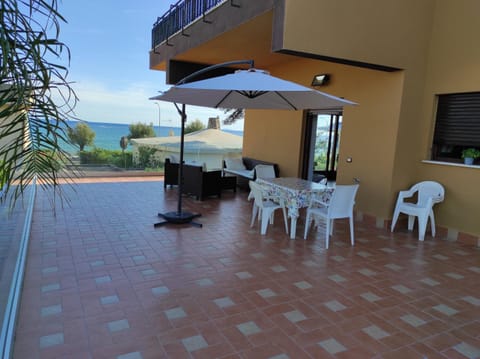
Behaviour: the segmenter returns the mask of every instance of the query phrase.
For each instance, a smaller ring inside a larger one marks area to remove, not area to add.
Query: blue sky
[[[162,16],[175,1],[155,0],[132,1],[128,0],[106,0],[92,1],[64,0],[59,3],[59,11],[67,20],[67,24],[62,24],[60,40],[67,44],[71,52],[71,60],[68,79],[74,82],[73,86],[80,100],[75,110],[77,117],[87,121],[121,123],[129,124],[139,122],[158,124],[159,118],[162,126],[180,126],[179,116],[173,104],[159,101],[160,108],[148,98],[168,88],[165,82],[165,72],[149,70],[149,55],[152,27],[158,16]],[[222,111],[206,108],[187,106],[188,121],[199,119],[206,123],[208,118],[219,115],[222,120],[225,116]],[[244,121],[239,121],[234,126],[222,126],[223,129],[242,129]]]

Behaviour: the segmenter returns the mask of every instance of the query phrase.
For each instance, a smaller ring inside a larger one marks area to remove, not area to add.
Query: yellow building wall
[[[392,72],[379,71],[315,60],[302,59],[270,68],[271,73],[309,86],[313,75],[320,73],[331,73],[332,79],[331,84],[321,90],[358,102],[359,106],[345,109],[337,179],[339,183],[351,183],[354,178],[359,178],[361,182],[357,205],[359,211],[376,217],[379,223],[390,218],[398,191],[410,185],[418,176],[418,163],[425,157],[422,145],[422,134],[418,131],[419,121],[425,121],[422,117],[422,97],[424,93],[426,62],[433,18],[434,0],[423,1],[411,0],[368,0],[360,2],[356,0],[306,0],[300,1],[286,0],[282,49],[399,69]],[[279,157],[288,171],[281,174],[299,174],[302,147],[300,138],[294,139],[301,127],[301,115],[282,115],[280,138],[276,144],[268,143],[269,156],[275,156],[274,152],[282,153]],[[247,112],[244,148],[255,152],[264,151],[265,136],[253,139],[259,132],[266,134],[270,125],[256,125],[257,121],[250,122],[251,112]],[[352,157],[352,163],[345,162],[347,157]],[[294,118],[287,123],[283,124],[286,118]],[[255,126],[266,126],[261,131]],[[252,125],[252,138],[248,133]]]
[[[276,163],[279,165],[280,175],[284,177],[296,177],[299,175],[298,166],[302,140],[302,112],[298,111],[276,110],[278,111],[264,110],[247,110],[245,118],[243,141],[243,156],[255,158]]]
[[[428,159],[432,140],[435,117],[435,103],[437,94],[480,91],[480,46],[478,46],[478,34],[480,34],[480,1],[474,0],[437,0],[428,63],[428,68],[423,105],[423,115],[426,125],[421,128],[424,153],[424,158]],[[452,230],[480,236],[480,223],[478,215],[480,211],[480,167],[471,168],[463,166],[452,166],[441,164],[419,163],[418,168],[418,179],[428,178],[436,180],[443,184],[446,190],[445,201],[435,209],[437,222]]]
[[[340,146],[337,183],[353,183],[353,178],[360,178],[361,184],[357,199],[357,210],[384,219],[390,214],[393,197],[391,191],[391,179],[393,168],[400,105],[403,83],[403,72],[389,73],[309,59],[300,59],[289,63],[269,69],[272,74],[308,86],[316,73],[329,73],[331,77],[330,85],[318,89],[328,93],[357,102],[358,106],[348,106],[344,108],[344,113]],[[303,115],[302,111],[251,111],[247,112],[244,130],[244,155],[279,163],[281,176],[299,176],[302,165],[302,123]],[[347,157],[353,158],[351,163],[346,162]]]
[[[426,50],[430,35],[432,13],[435,5],[435,0],[334,0],[286,0],[283,47],[296,50],[335,58],[352,60],[404,69],[416,64]]]
[[[359,210],[381,219],[390,219],[397,192],[421,180],[437,180],[446,187],[446,200],[436,208],[437,224],[452,230],[480,236],[480,226],[478,218],[480,191],[480,168],[455,167],[444,165],[434,165],[422,162],[429,159],[435,119],[435,94],[480,90],[480,48],[477,37],[480,32],[480,2],[476,0],[431,0],[425,1],[399,0],[306,0],[302,1],[286,0],[283,48],[291,50],[341,59],[397,68],[401,72],[385,74],[385,79],[391,78],[392,84],[381,82],[381,74],[366,76],[368,84],[363,88],[353,81],[355,77],[341,78],[343,89],[337,89],[334,84],[324,90],[339,96],[344,96],[360,103],[359,109],[346,109],[344,130],[340,150],[339,181],[350,181],[352,177],[360,177],[361,183]],[[370,131],[352,126],[357,117],[370,124]],[[360,148],[360,152],[354,154],[352,164],[345,164],[344,157]],[[387,126],[379,120],[386,113],[394,120]],[[384,140],[365,141],[372,133]],[[379,100],[375,104],[362,92],[367,92]],[[301,78],[302,68],[297,66],[297,79]],[[362,159],[361,166],[365,171],[357,169],[358,158]],[[347,90],[352,84],[357,85],[352,93]],[[356,75],[366,78],[362,72],[352,71]],[[357,114],[364,105],[369,109]],[[361,198],[364,193],[368,193],[367,198]],[[368,171],[377,172],[373,177]]]
[[[341,79],[343,89],[337,89],[334,85],[325,90],[332,93],[359,102],[358,109],[346,109],[340,150],[339,181],[350,182],[353,176],[361,179],[361,187],[357,209],[381,219],[390,219],[398,191],[422,180],[437,180],[446,186],[447,194],[445,202],[437,208],[437,224],[455,230],[480,235],[480,227],[475,215],[451,216],[455,211],[464,210],[468,213],[476,213],[479,207],[477,203],[480,193],[478,186],[471,186],[473,177],[478,178],[480,171],[458,167],[449,167],[444,171],[421,161],[429,159],[434,120],[434,94],[442,93],[479,90],[480,65],[480,47],[476,45],[476,37],[480,30],[480,2],[473,0],[430,0],[426,1],[408,0],[337,0],[306,0],[300,1],[286,0],[283,49],[340,59],[396,68],[401,71],[387,74],[375,72],[366,76],[366,72],[343,70],[350,75]],[[354,159],[350,165],[345,162],[346,155]],[[355,127],[359,120],[370,126]],[[453,177],[457,187],[449,187]],[[365,87],[358,86],[366,80]],[[368,140],[375,136],[379,139]]]

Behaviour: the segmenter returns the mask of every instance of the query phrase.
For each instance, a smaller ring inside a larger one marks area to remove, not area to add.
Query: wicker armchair
[[[222,183],[222,170],[206,171],[203,170],[203,166],[188,164],[184,164],[183,169],[183,180],[182,193],[196,196],[197,199],[202,200],[206,197],[211,196],[216,196],[221,197]]]
[[[179,164],[177,163],[172,163],[169,158],[165,158],[164,171],[164,188],[166,188],[168,184],[170,187],[174,185],[178,185]]]

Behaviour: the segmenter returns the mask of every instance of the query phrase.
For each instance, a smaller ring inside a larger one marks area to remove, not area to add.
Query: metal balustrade
[[[166,41],[168,42],[169,37],[180,31],[184,31],[185,28],[196,20],[202,17],[205,22],[208,22],[205,16],[212,9],[218,5],[227,1],[228,0],[179,0],[176,4],[172,5],[169,10],[154,23],[152,31],[152,49]],[[231,6],[235,6],[233,1]]]

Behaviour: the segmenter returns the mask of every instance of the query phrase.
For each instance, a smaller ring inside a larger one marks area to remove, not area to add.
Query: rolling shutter
[[[434,139],[434,145],[451,145],[455,146],[480,147],[480,92],[473,92],[471,93],[463,93],[440,95],[438,97],[438,103]]]

